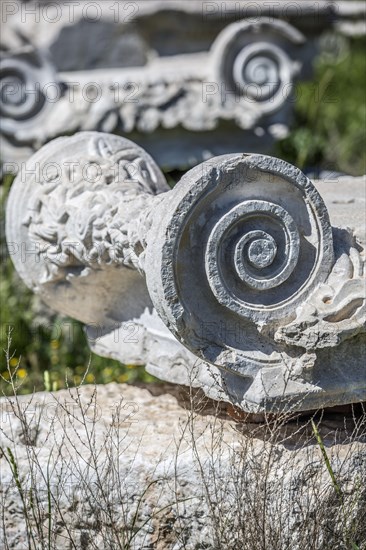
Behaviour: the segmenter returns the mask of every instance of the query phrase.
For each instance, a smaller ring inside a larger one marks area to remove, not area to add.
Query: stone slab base
[[[104,549],[119,548],[148,549],[257,549],[349,548],[351,543],[363,548],[366,543],[365,492],[366,458],[365,413],[346,415],[341,411],[314,417],[336,480],[334,485],[308,419],[269,419],[261,424],[233,420],[221,406],[189,389],[170,385],[133,386],[113,384],[103,386],[87,386],[77,389],[0,400],[1,423],[0,446],[1,547],[14,549],[51,547],[59,550],[73,548]]]

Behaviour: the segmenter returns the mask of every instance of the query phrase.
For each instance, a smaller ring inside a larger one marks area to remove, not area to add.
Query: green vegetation
[[[308,82],[302,82],[297,85],[295,92],[296,103],[294,128],[288,137],[277,144],[275,155],[287,160],[302,169],[306,168],[339,172],[356,176],[366,174],[366,104],[365,100],[366,78],[366,38],[360,38],[341,43],[344,51],[340,57],[327,55],[320,56],[315,64],[314,79]]]

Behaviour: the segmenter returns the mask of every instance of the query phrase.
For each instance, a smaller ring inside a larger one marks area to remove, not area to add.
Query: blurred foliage
[[[6,251],[4,228],[4,204],[13,178],[6,177],[1,188],[1,248],[2,258],[0,276],[1,334],[1,348],[5,349],[7,345],[7,333],[9,326],[13,327],[11,351],[15,353],[10,362],[11,369],[17,369],[17,378],[22,384],[20,394],[35,390],[64,388],[67,375],[69,385],[79,384],[89,366],[85,379],[86,383],[130,382],[155,380],[141,367],[122,365],[116,361],[90,353],[81,323],[44,311],[38,300],[19,278]],[[316,172],[327,170],[357,175],[365,174],[366,168],[366,110],[365,97],[366,81],[365,38],[347,40],[346,48],[337,56],[322,55],[316,62],[314,80],[300,83],[296,87],[295,123],[289,136],[278,143],[274,154],[302,168]],[[5,379],[9,378],[3,353],[0,365],[0,373]],[[177,172],[168,175],[170,187],[179,178]],[[5,381],[0,379],[0,391],[8,392],[9,388]]]
[[[315,62],[313,81],[298,83],[295,90],[295,119],[292,130],[288,137],[278,143],[274,154],[292,163],[300,168],[318,172],[324,170],[354,175],[363,175],[366,171],[366,102],[365,98],[366,82],[366,37],[354,39],[337,38],[344,43],[338,55],[328,55],[324,52]]]

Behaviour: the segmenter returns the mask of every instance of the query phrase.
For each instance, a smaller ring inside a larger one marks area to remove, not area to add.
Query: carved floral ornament
[[[87,324],[101,323],[106,350],[100,352],[123,360],[138,352],[123,341],[113,345],[109,339],[116,324],[129,322],[144,328],[140,338],[147,342],[145,364],[157,341],[162,349],[174,346],[174,363],[180,357],[178,371],[193,369],[196,362],[222,377],[221,393],[214,393],[217,398],[229,400],[247,410],[263,410],[273,407],[311,408],[316,405],[352,402],[366,398],[366,380],[361,350],[365,343],[365,266],[364,245],[348,228],[332,228],[324,202],[310,180],[298,169],[281,160],[262,155],[235,154],[218,157],[191,169],[171,191],[151,156],[129,140],[106,134],[87,132],[50,142],[31,158],[13,184],[7,210],[7,240],[15,266],[27,285],[40,295],[50,306]],[[173,336],[169,335],[161,322],[158,330],[149,324],[156,311]],[[169,364],[161,377],[170,380]],[[206,379],[204,390],[212,396]]]
[[[87,271],[88,266],[137,263],[137,257],[130,248],[131,240],[128,236],[127,225],[128,220],[120,210],[120,204],[124,199],[126,204],[131,205],[137,200],[139,207],[162,185],[163,177],[144,152],[133,146],[114,151],[107,142],[100,139],[91,142],[88,156],[83,158],[82,164],[77,159],[78,146],[72,153],[73,160],[63,163],[61,159],[44,166],[42,183],[28,205],[28,215],[22,222],[28,229],[31,241],[35,244],[41,244],[39,251],[40,256],[45,258],[43,263],[44,273],[41,281],[45,283],[56,281],[64,276],[65,270],[70,269],[75,273]]]

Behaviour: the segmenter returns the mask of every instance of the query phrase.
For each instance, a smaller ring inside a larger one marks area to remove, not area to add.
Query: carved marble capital
[[[7,238],[13,261],[23,280],[53,308],[85,323],[93,351],[127,362],[142,363],[165,380],[188,384],[191,380],[213,398],[227,400],[247,410],[258,411],[291,408],[301,410],[366,400],[365,341],[365,241],[348,228],[331,227],[326,205],[311,181],[298,169],[282,160],[257,154],[232,154],[215,158],[191,169],[171,191],[154,160],[130,140],[106,134],[88,132],[50,142],[31,158],[12,186],[7,212]]]
[[[295,79],[299,76],[302,65],[301,57],[305,46],[305,35],[286,22],[267,17],[260,17],[255,20],[245,20],[227,25],[222,31],[212,35],[205,48],[194,46],[182,48],[181,53],[157,56],[152,44],[138,64],[134,64],[131,51],[126,49],[131,61],[126,60],[127,66],[113,68],[109,65],[93,70],[58,70],[40,48],[27,46],[28,56],[24,56],[23,48],[1,55],[0,80],[2,88],[0,107],[5,123],[2,130],[5,161],[30,158],[29,148],[34,151],[48,141],[66,133],[71,134],[78,131],[99,130],[140,136],[147,149],[151,150],[162,165],[172,168],[192,166],[211,156],[240,148],[243,141],[243,130],[251,135],[250,143],[259,137],[263,146],[286,134],[292,105],[290,100]],[[212,131],[228,125],[228,141],[209,138]],[[153,132],[162,132],[159,140],[150,138]],[[166,152],[170,134],[175,142],[170,142],[170,154]],[[188,143],[184,148],[181,144],[182,139]],[[174,132],[178,132],[181,137],[178,141]],[[142,41],[140,34],[135,30],[137,38]],[[67,43],[58,47],[69,48]]]
[[[91,3],[87,0],[70,3],[65,1],[15,0],[4,11],[4,23],[0,40],[0,54],[2,91],[0,101],[3,118],[1,144],[4,170],[15,173],[19,162],[25,161],[46,142],[65,134],[93,130],[117,133],[138,141],[164,168],[184,170],[214,156],[234,152],[270,152],[274,142],[285,137],[292,123],[293,83],[311,77],[314,58],[320,53],[334,60],[344,58],[348,50],[347,36],[365,34],[365,3],[360,0],[281,2],[233,0],[219,2],[162,0],[145,0]],[[33,49],[33,56],[43,60],[37,69],[32,60],[22,57],[23,48]],[[18,75],[10,80],[6,72],[9,62]],[[31,108],[32,100],[38,97],[36,108]],[[18,106],[14,118],[14,102]]]

